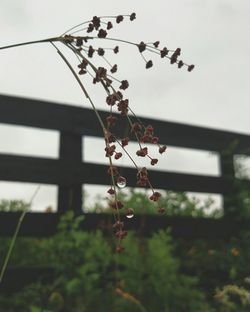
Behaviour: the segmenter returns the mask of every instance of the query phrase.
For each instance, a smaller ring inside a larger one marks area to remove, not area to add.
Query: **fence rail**
[[[15,181],[54,184],[58,186],[58,215],[71,207],[78,213],[82,213],[82,184],[95,184],[104,185],[108,184],[107,167],[103,165],[84,162],[82,160],[82,136],[102,137],[102,130],[97,121],[94,112],[90,109],[70,106],[23,98],[0,95],[0,123],[56,130],[60,132],[59,158],[55,159],[35,157],[17,156],[4,154],[0,154],[0,179],[6,181]],[[224,208],[226,214],[232,206],[238,203],[231,195],[237,192],[234,173],[233,155],[237,154],[250,155],[250,136],[231,132],[212,129],[147,118],[139,118],[145,124],[154,124],[155,132],[160,134],[161,143],[173,146],[217,152],[220,159],[221,176],[217,177],[205,175],[185,174],[173,172],[150,170],[149,174],[152,182],[156,188],[177,191],[201,192],[222,194],[224,198]],[[48,223],[52,222],[55,230],[55,224],[51,220],[58,218],[47,214],[30,213],[27,217],[21,233],[36,234],[36,229],[30,230],[31,224],[28,220],[40,220]],[[16,220],[16,215],[1,213],[0,224],[0,234],[11,234],[4,222],[7,217],[9,225]],[[123,173],[127,178],[128,186],[135,186],[135,169],[123,167]],[[125,119],[118,115],[119,121],[114,131],[121,137],[124,135]],[[185,225],[190,230],[194,222],[203,222],[199,233],[202,237],[201,231],[204,227],[204,222],[210,223],[209,219],[205,221],[187,221],[191,225]],[[100,110],[101,117],[105,118],[109,113]],[[178,222],[169,221],[172,227],[177,226]],[[48,228],[44,226],[44,235]],[[234,143],[234,148],[229,149]],[[156,224],[160,224],[159,218]]]

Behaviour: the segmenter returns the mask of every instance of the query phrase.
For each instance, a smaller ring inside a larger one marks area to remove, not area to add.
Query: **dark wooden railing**
[[[36,100],[0,95],[0,123],[56,130],[60,132],[59,158],[57,159],[0,154],[0,180],[53,184],[58,186],[58,201],[57,213],[27,213],[22,225],[19,235],[24,236],[47,236],[55,234],[60,215],[68,209],[73,209],[76,214],[82,213],[82,184],[95,184],[104,185],[108,184],[107,167],[100,164],[87,163],[82,161],[82,136],[102,137],[102,130],[97,121],[94,112],[90,109],[75,107]],[[220,219],[181,217],[138,216],[127,222],[126,228],[138,229],[146,235],[160,228],[170,227],[174,237],[215,239],[219,237],[226,238],[237,234],[240,229],[250,228],[250,220],[238,220],[231,214],[232,208],[237,212],[237,179],[235,178],[233,158],[235,154],[249,155],[250,136],[236,133],[146,118],[139,118],[143,123],[154,125],[155,132],[159,134],[162,144],[179,147],[216,152],[220,159],[220,176],[197,175],[163,171],[150,171],[150,179],[156,188],[168,190],[212,193],[221,194],[224,199],[224,207],[225,217]],[[4,281],[0,286],[0,290],[7,292],[18,290],[24,285],[39,279],[43,276],[44,280],[52,280],[54,272],[52,268],[8,268]],[[106,214],[86,214],[83,224],[83,230],[92,230],[98,228],[108,231],[113,218]],[[0,212],[0,236],[12,236],[21,213]],[[135,186],[135,170],[127,167],[122,169],[129,186]],[[119,120],[115,132],[122,137],[125,126],[125,120],[119,116]],[[107,112],[101,111],[101,117],[107,116]]]
[[[69,209],[73,209],[76,214],[82,213],[82,184],[95,184],[104,185],[108,184],[107,168],[105,165],[82,162],[82,136],[102,137],[102,130],[93,111],[89,109],[64,105],[29,99],[0,95],[0,123],[56,130],[60,132],[59,158],[57,159],[0,154],[0,180],[54,184],[58,186],[58,203],[57,214],[27,213],[20,235],[47,235],[55,233],[59,215]],[[187,174],[163,171],[150,170],[150,178],[155,188],[171,190],[222,194],[224,198],[224,205],[225,215],[230,215],[230,207],[237,205],[234,194],[237,192],[234,173],[233,155],[238,154],[249,155],[250,136],[231,132],[212,129],[140,117],[141,122],[154,125],[155,132],[159,134],[162,144],[179,147],[216,152],[219,156],[221,172],[220,176],[214,176]],[[179,223],[179,234],[188,236],[199,235],[204,236],[207,228],[204,224],[217,224],[218,232],[222,225],[215,220],[185,220],[184,230],[182,221],[178,223],[177,218],[164,218],[164,223],[155,216],[155,223],[162,227],[169,225],[173,226],[173,231],[178,235],[178,228]],[[2,213],[0,215],[0,235],[12,235],[18,217],[17,213]],[[135,177],[135,169],[123,167],[123,175],[127,177],[128,186],[134,186],[136,182]],[[125,118],[118,115],[119,120],[114,131],[122,137],[126,122]],[[89,223],[94,227],[106,216],[88,214]],[[235,223],[227,224],[224,228],[224,236],[235,228]],[[100,114],[104,118],[109,114],[101,110]],[[212,225],[214,230],[217,225]],[[199,230],[194,232],[194,228]],[[154,224],[151,219],[150,223]]]

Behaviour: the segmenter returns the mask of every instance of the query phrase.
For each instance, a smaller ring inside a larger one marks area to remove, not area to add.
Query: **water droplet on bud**
[[[121,176],[120,175],[117,179],[117,186],[120,188],[124,188],[126,185],[126,178],[125,178]]]
[[[134,210],[132,208],[128,208],[126,211],[126,217],[129,218],[129,219],[134,217]]]

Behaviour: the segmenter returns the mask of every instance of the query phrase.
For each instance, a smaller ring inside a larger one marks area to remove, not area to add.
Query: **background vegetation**
[[[247,276],[250,269],[250,232],[243,232],[237,237],[214,241],[173,239],[168,231],[160,231],[147,238],[141,237],[134,233],[130,233],[124,241],[126,252],[120,255],[113,253],[114,243],[112,236],[104,237],[101,231],[87,233],[79,229],[79,225],[85,220],[83,216],[74,218],[73,213],[69,212],[62,217],[55,236],[47,239],[27,238],[18,238],[9,267],[46,267],[53,268],[53,275],[43,277],[35,283],[28,285],[19,291],[10,294],[2,290],[0,296],[0,311],[29,311],[33,312],[72,311],[149,311],[181,311],[249,311],[250,300],[249,283]],[[219,217],[222,213],[216,209],[211,211],[211,199],[203,204],[196,199],[191,199],[184,193],[167,192],[162,196],[161,203],[162,207],[167,207],[167,215]],[[132,190],[128,193],[119,193],[128,207],[132,207],[136,213],[155,213],[153,205],[148,201],[145,193],[137,192]],[[28,204],[18,201],[10,202],[1,200],[0,204],[1,210],[21,210]],[[8,238],[0,238],[0,254],[2,263],[9,243]],[[92,209],[97,212],[104,210],[108,212],[105,202],[101,205],[98,201]]]

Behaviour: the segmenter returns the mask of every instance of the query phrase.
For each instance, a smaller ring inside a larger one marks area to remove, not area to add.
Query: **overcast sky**
[[[145,71],[145,65],[139,54],[133,47],[121,46],[121,52],[118,57],[112,55],[109,59],[119,64],[119,76],[129,80],[131,86],[127,93],[130,99],[130,104],[134,111],[139,115],[250,134],[249,78],[250,68],[250,2],[246,0],[192,0],[116,1],[112,0],[100,1],[94,0],[90,1],[76,0],[70,2],[65,0],[43,1],[22,0],[16,1],[2,0],[0,6],[1,46],[19,42],[41,39],[61,34],[67,29],[86,20],[91,19],[93,15],[111,15],[137,13],[137,19],[133,22],[123,22],[112,31],[112,37],[128,39],[135,42],[149,42],[160,40],[162,44],[173,49],[182,47],[182,57],[185,61],[197,65],[192,74],[178,69],[167,62],[152,55],[152,59],[155,65],[152,69]],[[47,100],[72,105],[89,107],[72,75],[49,44],[41,44],[0,51],[0,93]],[[58,157],[58,132],[0,125],[0,152],[41,156]],[[158,169],[218,175],[218,163],[216,155],[203,152],[196,152],[170,147],[167,155],[161,159]],[[23,198],[28,200],[31,196],[35,186],[30,184],[16,184],[0,182],[0,198]],[[56,188],[51,186],[42,186],[33,205],[38,209],[43,209],[49,205],[55,206]],[[85,160],[93,160],[94,155],[91,149],[94,143],[87,139],[85,143]],[[98,108],[106,109],[102,93],[95,91],[93,95]],[[103,145],[96,141],[96,145],[102,151]],[[127,164],[125,159],[122,164]]]

